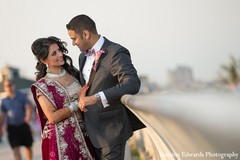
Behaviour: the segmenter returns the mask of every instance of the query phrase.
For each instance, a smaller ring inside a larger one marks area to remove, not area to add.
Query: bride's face
[[[63,52],[62,52],[57,44],[52,44],[51,46],[50,44],[48,56],[46,60],[45,59],[45,64],[49,64],[48,65],[50,71],[54,70],[54,68],[61,68],[61,67],[65,62],[63,58]]]

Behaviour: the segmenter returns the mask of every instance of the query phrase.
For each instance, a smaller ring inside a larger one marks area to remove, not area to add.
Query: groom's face
[[[84,51],[88,50],[87,43],[88,43],[86,37],[83,35],[80,36],[79,34],[72,30],[68,30],[68,34],[72,40],[72,45],[75,46],[75,45],[79,47],[77,48],[79,48],[81,52],[86,52]]]

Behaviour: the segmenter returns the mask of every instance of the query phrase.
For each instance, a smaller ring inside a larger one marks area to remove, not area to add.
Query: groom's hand
[[[80,96],[78,105],[81,111],[86,112],[87,112],[87,111],[86,107],[90,105],[92,105],[98,102],[97,101],[97,100],[95,96],[93,95],[91,96]]]

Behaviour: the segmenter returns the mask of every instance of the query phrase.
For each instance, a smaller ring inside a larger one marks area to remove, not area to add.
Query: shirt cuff
[[[109,105],[105,95],[102,90],[101,92],[99,92],[101,100],[102,103],[104,108],[108,107]]]

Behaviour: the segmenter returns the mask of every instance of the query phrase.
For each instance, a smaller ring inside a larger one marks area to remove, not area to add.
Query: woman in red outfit
[[[81,87],[77,79],[79,72],[72,64],[72,59],[66,55],[68,51],[65,46],[65,42],[62,42],[59,38],[53,37],[46,38],[40,38],[33,42],[32,47],[32,51],[38,61],[36,68],[38,71],[36,75],[37,82],[34,83],[31,88],[36,105],[41,124],[42,138],[42,160],[59,160],[63,159],[74,160],[94,160],[95,154],[90,141],[89,140],[88,135],[84,127],[84,123],[82,113],[78,107],[78,100],[79,96],[84,96],[88,87]]]

